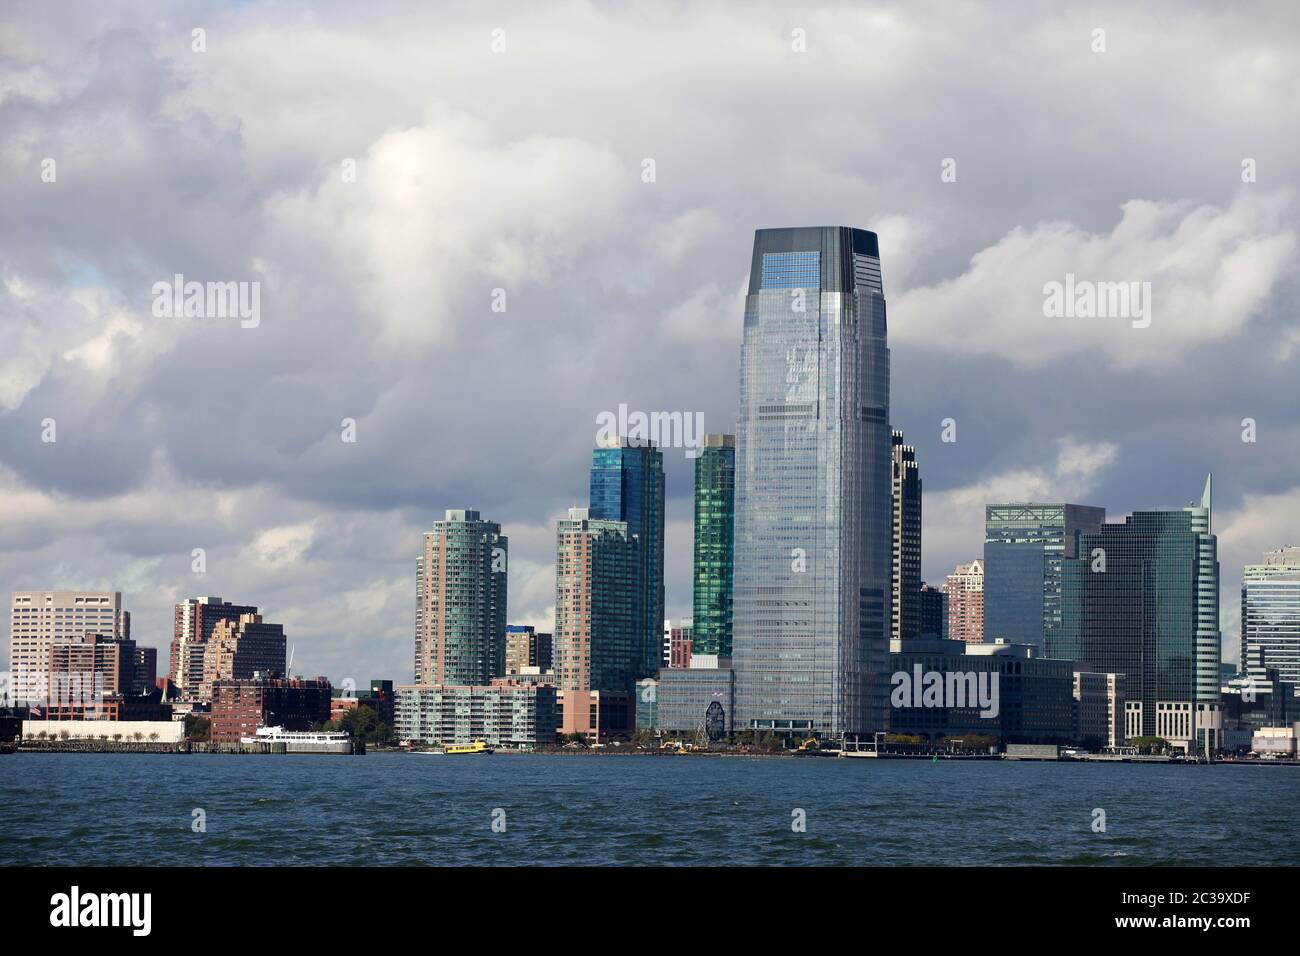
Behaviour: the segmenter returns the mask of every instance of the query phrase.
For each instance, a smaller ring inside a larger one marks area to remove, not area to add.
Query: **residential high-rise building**
[[[732,609],[734,574],[735,451],[735,435],[705,435],[704,446],[695,461],[693,590],[693,623],[692,649],[697,653],[731,656],[732,650]]]
[[[920,636],[921,539],[922,517],[922,484],[913,447],[904,443],[903,432],[895,430],[892,434],[892,569],[891,573],[892,595],[892,639],[910,639]]]
[[[740,368],[740,405],[736,443],[736,508],[734,541],[733,660],[736,673],[736,730],[835,736],[886,729],[888,722],[888,641],[891,630],[891,434],[889,422],[889,357],[877,235],[841,226],[760,230],[756,232],[744,316]]]
[[[944,589],[933,587],[922,581],[919,593],[919,637],[949,639],[947,594]]]
[[[654,675],[659,666],[661,629],[664,616],[664,511],[665,491],[662,452],[652,443],[623,437],[618,447],[594,448],[590,478],[590,519],[625,522],[629,535],[639,538],[640,562],[638,581],[641,628],[638,633],[637,679]]]
[[[203,676],[198,695],[200,699],[211,700],[214,682],[247,680],[259,675],[266,678],[286,677],[287,644],[282,625],[265,622],[259,613],[242,614],[237,620],[223,619],[216,623],[205,646]]]
[[[45,591],[16,591],[12,593],[11,612],[10,662],[12,690],[11,697],[15,703],[46,703],[49,693],[49,666],[51,646],[79,641],[91,633],[119,639],[130,639],[130,613],[122,610],[121,592],[61,590]]]
[[[1186,750],[1219,749],[1222,724],[1219,677],[1220,659],[1217,540],[1211,529],[1211,482],[1208,477],[1200,504],[1177,511],[1138,511],[1119,523],[1109,523],[1081,535],[1078,557],[1063,561],[1062,622],[1058,632],[1048,634],[1047,656],[1072,660],[1099,672],[1125,675],[1125,727],[1127,736],[1159,736]]]
[[[424,549],[417,563],[416,587],[417,599],[414,671],[416,683],[435,685],[484,685],[505,673],[505,637],[507,594],[508,538],[502,534],[499,524],[483,519],[478,511],[452,509],[424,535]]]
[[[574,508],[557,523],[555,619],[553,657],[559,689],[566,691],[630,691],[641,676],[643,615],[640,604],[641,540],[628,531],[627,522],[590,518],[588,509]]]
[[[550,669],[552,665],[552,635],[548,633],[539,633],[531,625],[507,625],[505,636],[505,676],[517,676],[524,668],[535,667],[543,671]]]
[[[949,638],[971,644],[984,644],[983,620],[984,616],[984,563],[980,558],[969,563],[958,565],[954,573],[947,576],[945,587],[947,598]]]
[[[174,630],[170,653],[169,679],[179,690],[181,698],[185,700],[200,700],[200,687],[203,682],[206,647],[216,626],[223,621],[238,621],[242,615],[259,613],[257,606],[232,604],[217,596],[203,596],[180,601],[174,607]]]
[[[1267,660],[1268,667],[1276,670],[1280,680],[1300,686],[1300,547],[1290,546],[1263,554],[1263,564],[1245,566],[1241,591],[1240,637],[1241,671],[1261,682],[1268,680],[1263,664],[1257,664],[1255,670],[1249,670],[1249,661]],[[1250,654],[1251,647],[1264,651],[1264,656]]]
[[[1061,570],[1063,561],[1077,557],[1079,535],[1096,530],[1105,520],[1105,508],[1063,503],[1009,503],[987,505],[985,525],[983,603],[983,633],[986,640],[1004,639],[1014,643],[1026,643],[1044,649],[1048,634],[1061,626]]]

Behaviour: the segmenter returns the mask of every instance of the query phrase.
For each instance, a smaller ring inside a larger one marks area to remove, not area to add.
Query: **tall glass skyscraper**
[[[417,618],[414,669],[417,684],[452,685],[483,685],[504,674],[508,539],[500,533],[500,524],[482,519],[479,511],[447,509],[444,520],[435,522],[433,530],[424,535],[424,548],[417,565]]]
[[[1061,572],[1063,561],[1077,557],[1079,535],[1094,531],[1105,522],[1105,508],[1062,503],[1006,503],[986,506],[986,535],[984,547],[984,641],[992,642],[1001,637],[1012,643],[1032,644],[1040,649],[1046,647],[1047,635],[1059,629],[1061,617]]]
[[[638,641],[638,664],[635,679],[652,676],[658,671],[664,611],[664,511],[665,491],[662,452],[652,444],[624,438],[618,447],[594,448],[590,482],[590,519],[626,522],[628,535],[637,537],[640,543],[639,602],[642,618]]]
[[[695,462],[694,516],[693,619],[692,654],[730,656],[732,652],[732,604],[734,567],[733,546],[735,497],[735,435],[706,435],[703,448]]]
[[[737,435],[733,657],[736,674],[736,729],[837,736],[886,729],[891,591],[891,434],[889,422],[889,357],[877,235],[843,226],[760,230],[756,233],[745,309],[740,369],[740,408]]]
[[[1300,685],[1300,547],[1291,546],[1264,554],[1262,564],[1245,566],[1241,594],[1241,670],[1247,671],[1246,662],[1251,659],[1249,648],[1263,649],[1263,664],[1248,672],[1262,683],[1268,679],[1264,667],[1278,670],[1280,680]]]
[[[1047,635],[1047,656],[1080,661],[1096,671],[1126,675],[1126,735],[1159,736],[1192,750],[1218,749],[1222,723],[1220,703],[1220,652],[1217,541],[1211,530],[1211,484],[1208,477],[1201,503],[1178,511],[1138,511],[1121,523],[1106,524],[1080,536],[1078,557],[1064,561],[1062,583],[1062,622],[1059,631]]]

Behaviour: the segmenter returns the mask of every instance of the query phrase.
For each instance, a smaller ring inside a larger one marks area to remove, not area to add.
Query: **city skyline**
[[[807,53],[793,54],[783,7],[742,20],[705,6],[688,37],[666,16],[587,11],[561,30],[538,11],[511,15],[506,53],[491,54],[487,26],[444,29],[426,12],[401,27],[329,6],[275,60],[311,82],[289,83],[252,56],[264,27],[286,28],[283,12],[231,8],[207,13],[208,51],[193,53],[188,18],[162,7],[152,19],[106,8],[53,30],[38,7],[12,13],[12,81],[0,106],[5,221],[0,312],[15,344],[0,360],[0,580],[7,591],[65,586],[122,592],[137,643],[167,653],[173,605],[193,595],[226,594],[261,605],[296,645],[295,671],[367,678],[410,668],[411,556],[435,520],[451,507],[489,514],[511,538],[510,622],[553,629],[555,521],[584,498],[598,415],[620,408],[702,414],[707,432],[732,433],[749,240],[754,229],[825,221],[857,223],[879,232],[892,313],[893,425],[913,444],[926,484],[922,578],[933,584],[981,554],[984,505],[1011,500],[1078,501],[1120,516],[1184,502],[1190,476],[1216,473],[1224,659],[1236,660],[1241,568],[1300,536],[1300,417],[1293,405],[1297,148],[1285,134],[1295,54],[1270,42],[1295,25],[1290,12],[1185,17],[1170,25],[1117,6],[1105,10],[1108,51],[1089,50],[1091,22],[1038,10],[1019,36],[935,11],[869,16],[845,8],[807,22]],[[1154,282],[1151,326],[1044,317],[1042,287],[1068,277]],[[154,318],[149,290],[178,273],[195,279],[263,282],[261,323]],[[665,617],[691,615],[692,460],[665,448]],[[772,104],[795,111],[810,97],[847,124],[774,140],[765,117]],[[578,32],[624,64],[597,92],[573,65]],[[1048,89],[1027,89],[984,63],[989,49],[1043,75]],[[366,25],[369,39],[325,72],[302,51],[340,46]],[[614,105],[650,88],[666,109],[634,124]],[[1034,118],[1056,120],[1059,101],[1074,103],[1066,140],[1035,133]],[[954,49],[948,80],[940,89],[926,82],[928,51]],[[1225,79],[1224,45],[1270,51]],[[518,90],[518,62],[555,78],[550,91]],[[1141,105],[1145,126],[1113,123],[1114,98]],[[121,108],[117,129],[77,122],[110,101]],[[682,51],[683,73],[665,84],[657,71],[663,49]],[[718,116],[734,116],[735,128],[707,151]],[[57,160],[57,180],[41,181],[44,158]],[[956,421],[956,442],[941,440],[945,419]]]

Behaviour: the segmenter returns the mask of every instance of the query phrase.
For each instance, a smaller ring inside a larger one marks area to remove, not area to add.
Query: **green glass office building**
[[[1047,657],[1079,661],[1095,671],[1126,675],[1126,736],[1158,736],[1189,750],[1218,749],[1222,724],[1219,681],[1220,659],[1217,541],[1211,530],[1211,483],[1208,477],[1201,503],[1178,511],[1138,511],[1119,523],[1107,524],[1080,536],[1078,557],[1064,560],[1062,578],[1062,619],[1059,631],[1048,634]]]
[[[730,657],[732,652],[732,598],[734,563],[733,537],[735,489],[735,439],[733,435],[706,435],[703,448],[695,461],[693,594],[694,628],[691,653]]]

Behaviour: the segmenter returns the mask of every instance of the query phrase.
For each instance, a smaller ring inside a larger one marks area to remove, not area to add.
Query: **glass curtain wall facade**
[[[665,491],[662,452],[651,443],[623,438],[619,447],[594,448],[590,482],[590,515],[592,519],[625,522],[628,534],[640,541],[640,564],[637,586],[640,593],[638,601],[642,616],[638,639],[638,659],[636,679],[653,676],[659,668],[661,635],[664,616],[664,511]]]
[[[986,506],[986,536],[984,548],[984,639],[990,642],[1002,637],[1011,642],[1045,648],[1048,634],[1059,630],[1061,618],[1061,579],[1063,562],[1078,555],[1078,535],[1096,530],[1105,520],[1105,509],[1064,503],[1007,503]]]
[[[1127,702],[1140,705],[1142,736],[1167,736],[1158,725],[1159,715],[1174,703],[1196,715],[1205,707],[1216,711],[1220,702],[1217,541],[1210,529],[1209,483],[1201,504],[1178,511],[1135,512],[1122,523],[1104,524],[1097,531],[1080,535],[1080,555],[1063,563],[1062,623],[1058,632],[1048,635],[1047,656],[1085,663],[1094,671],[1125,674]]]
[[[873,232],[841,227],[760,230],[756,233],[745,309],[740,369],[740,409],[736,445],[736,492],[733,657],[737,683],[737,729],[836,736],[886,729],[888,645],[891,623],[891,436],[889,421],[889,358],[877,236]]]
[[[424,537],[424,550],[417,564],[417,612],[414,669],[416,683],[482,685],[504,674],[508,539],[500,533],[499,524],[481,519],[479,512],[471,510],[449,510]]]
[[[735,437],[731,435],[707,435],[700,454],[695,461],[692,653],[730,657],[732,653],[733,540],[735,501]]]
[[[1264,554],[1262,564],[1245,566],[1241,594],[1241,670],[1262,683],[1268,680],[1265,668],[1276,670],[1282,681],[1300,685],[1300,547],[1293,546]],[[1260,657],[1249,652],[1251,648],[1263,649],[1264,664],[1248,670],[1247,662]]]

